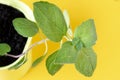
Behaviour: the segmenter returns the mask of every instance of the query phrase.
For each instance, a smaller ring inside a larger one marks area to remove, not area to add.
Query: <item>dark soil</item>
[[[12,20],[19,17],[25,17],[23,13],[12,7],[6,5],[0,4],[0,43],[8,43],[11,47],[12,49],[10,53],[9,51],[9,54],[13,54],[16,55],[21,54],[23,50],[27,40],[27,38],[25,38],[19,35],[15,30],[12,24]],[[0,67],[5,66],[6,66],[12,63],[16,60],[17,60],[17,59],[5,56],[0,56]]]

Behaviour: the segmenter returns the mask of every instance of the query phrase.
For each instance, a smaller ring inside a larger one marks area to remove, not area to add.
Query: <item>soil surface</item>
[[[10,53],[9,51],[9,54],[13,54],[16,55],[21,54],[23,50],[27,40],[27,38],[25,38],[19,35],[15,30],[12,23],[12,20],[19,17],[25,17],[23,13],[12,7],[6,5],[0,4],[0,43],[8,43],[11,47],[12,49]],[[12,63],[16,60],[18,60],[10,57],[4,56],[0,56],[0,67],[8,65]]]

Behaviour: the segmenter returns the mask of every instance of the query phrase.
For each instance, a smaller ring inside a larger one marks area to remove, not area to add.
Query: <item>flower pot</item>
[[[31,55],[31,51],[29,51],[28,54],[25,55],[18,58],[14,60],[10,63],[8,65],[8,62],[9,62],[12,60],[7,59],[8,61],[7,63],[6,61],[5,63],[3,59],[3,64],[1,65],[0,66],[0,80],[18,80],[23,77],[30,68],[31,66],[31,59],[32,61]],[[28,19],[34,21],[33,13],[32,12],[30,8],[22,2],[18,0],[0,0],[0,5],[7,5],[5,6],[11,7],[17,10],[22,13],[23,13],[24,16]],[[25,38],[21,36],[22,38],[26,40],[25,42],[22,50],[19,54],[27,50],[28,49],[31,42],[32,37],[31,39],[31,37],[27,38]],[[17,65],[16,64],[20,63],[22,64],[24,61],[24,63],[23,65],[19,65],[16,67],[19,67],[14,69],[13,67]],[[27,58],[26,63],[24,59],[24,58]],[[2,14],[2,11],[0,11],[0,14]],[[8,14],[10,14],[9,11]],[[18,48],[21,49],[21,47]],[[10,36],[9,32],[8,33]],[[2,17],[1,15],[0,17]],[[8,39],[10,39],[9,37]],[[14,17],[14,14],[13,15]]]

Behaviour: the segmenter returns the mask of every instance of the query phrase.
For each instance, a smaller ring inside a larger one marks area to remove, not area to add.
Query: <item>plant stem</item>
[[[68,41],[72,41],[72,39],[68,33],[66,36],[64,36]]]
[[[49,39],[46,39],[42,40],[31,45],[26,51],[19,55],[6,54],[6,56],[13,57],[14,58],[18,58],[22,56],[23,56],[28,53],[28,51],[32,49],[34,47],[43,43],[48,44],[45,42]],[[44,54],[44,56],[47,52],[46,53],[47,49]]]
[[[48,47],[47,40],[45,40],[45,43],[46,49],[43,55],[44,57],[46,55],[48,51]]]
[[[73,33],[71,27],[69,27],[67,32],[70,37],[74,36],[73,35]]]

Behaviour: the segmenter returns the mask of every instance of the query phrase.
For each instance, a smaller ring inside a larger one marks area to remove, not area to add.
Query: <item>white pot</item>
[[[31,53],[30,50],[26,56],[27,56],[27,62],[24,64],[19,68],[15,70],[8,70],[8,69],[18,63],[24,56],[22,56],[19,58],[14,62],[9,65],[2,67],[0,67],[0,80],[18,80],[24,76],[30,68],[32,63]],[[34,21],[34,19],[32,11],[27,5],[22,2],[18,0],[0,0],[0,3],[8,5],[13,7],[17,9],[23,13],[27,19],[32,20],[30,21]],[[24,48],[23,52],[27,50],[31,42],[31,39],[33,38],[29,37]]]

